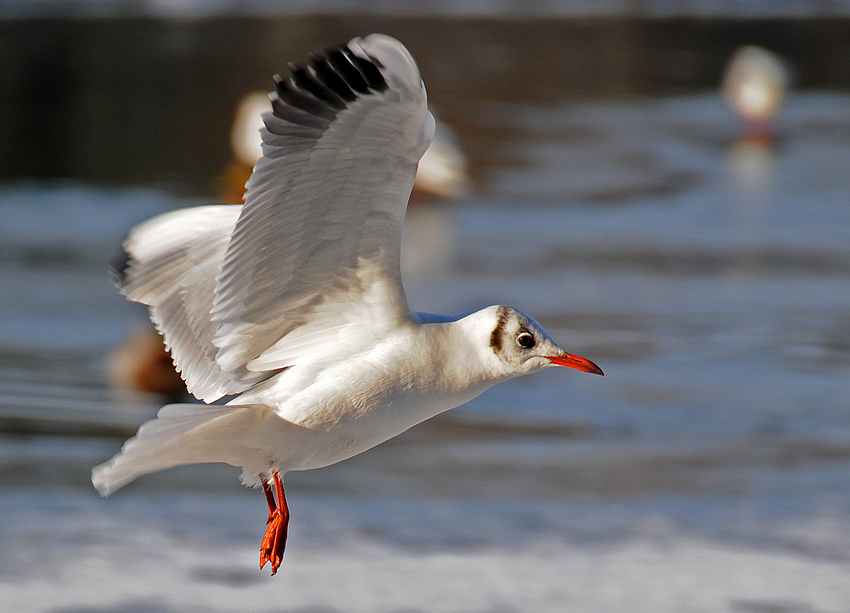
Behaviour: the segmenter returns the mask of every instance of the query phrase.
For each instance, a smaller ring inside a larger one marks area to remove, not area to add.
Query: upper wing
[[[414,60],[398,40],[375,34],[312,57],[309,66],[292,67],[291,77],[277,79],[277,92],[272,94],[273,112],[264,116],[263,156],[247,184],[246,200],[226,250],[215,292],[212,316],[218,327],[213,342],[218,349],[216,361],[236,384],[230,394],[246,388],[260,373],[294,364],[294,347],[313,356],[367,325],[373,334],[410,316],[401,286],[399,263],[401,228],[418,161],[433,137],[434,121],[427,109],[426,93]]]
[[[309,66],[292,68],[291,77],[278,80],[277,93],[272,95],[273,112],[264,116],[263,155],[248,183],[245,206],[201,207],[165,214],[135,227],[124,244],[127,258],[119,272],[119,284],[129,299],[149,305],[151,314],[191,392],[209,402],[226,395],[241,393],[273,372],[301,361],[345,353],[347,347],[359,347],[412,315],[408,311],[399,272],[401,226],[418,161],[433,137],[434,125],[415,61],[398,41],[382,35],[372,35],[312,57]]]

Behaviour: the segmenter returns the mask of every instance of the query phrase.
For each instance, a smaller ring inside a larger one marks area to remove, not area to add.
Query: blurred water
[[[107,281],[104,267],[132,223],[167,209],[197,203],[148,189],[97,188],[75,183],[13,183],[0,190],[0,485],[0,609],[20,611],[612,611],[846,611],[850,606],[850,202],[850,95],[804,91],[790,96],[772,143],[740,141],[741,127],[715,94],[572,102],[543,107],[516,102],[494,105],[482,124],[503,135],[473,197],[409,211],[408,260],[438,234],[440,258],[405,263],[409,303],[419,311],[457,312],[494,303],[511,304],[535,316],[568,350],[599,362],[606,378],[552,370],[501,385],[468,404],[344,464],[287,478],[293,521],[286,561],[274,580],[253,568],[266,512],[262,495],[241,488],[231,467],[189,467],[146,477],[105,501],[88,484],[88,470],[120,448],[121,436],[157,409],[159,398],[121,395],[107,387],[108,353],[143,321],[146,314],[123,300]]]

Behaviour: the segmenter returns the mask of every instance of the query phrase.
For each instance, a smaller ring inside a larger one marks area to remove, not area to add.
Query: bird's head
[[[492,365],[494,370],[506,378],[524,375],[551,366],[562,366],[593,374],[604,375],[603,371],[590,360],[568,353],[557,344],[538,322],[517,310],[506,306],[492,306],[477,312],[470,316],[480,333],[487,345],[483,351],[486,361]]]

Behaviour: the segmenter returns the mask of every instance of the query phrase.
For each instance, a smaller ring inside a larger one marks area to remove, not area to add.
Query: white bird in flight
[[[206,403],[229,397],[226,404],[172,404],[164,407],[111,460],[93,469],[92,482],[104,497],[142,475],[184,464],[222,462],[241,468],[243,484],[263,487],[270,512],[261,548],[260,568],[270,561],[274,575],[283,556],[289,518],[281,477],[288,471],[321,468],[359,454],[440,413],[467,402],[498,382],[556,365],[602,375],[595,363],[562,350],[535,320],[508,306],[491,306],[472,313],[450,316],[410,312],[402,285],[399,260],[402,223],[419,161],[432,139],[435,125],[416,63],[404,46],[389,36],[374,34],[313,56],[305,66],[290,65],[291,75],[276,80],[272,112],[264,115],[263,154],[247,184],[244,206],[203,206],[165,213],[135,227],[124,242],[125,257],[115,271],[116,282],[129,299],[146,305],[191,393]]]

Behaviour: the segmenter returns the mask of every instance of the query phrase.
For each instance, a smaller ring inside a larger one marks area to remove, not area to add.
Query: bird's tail
[[[254,406],[213,406],[198,404],[171,404],[160,409],[156,418],[142,424],[136,435],[125,443],[121,451],[108,461],[92,469],[92,483],[102,496],[107,496],[142,475],[181,465],[200,463],[222,462],[244,467],[244,456],[249,451],[242,443],[242,434],[250,432],[265,415],[263,408]]]

